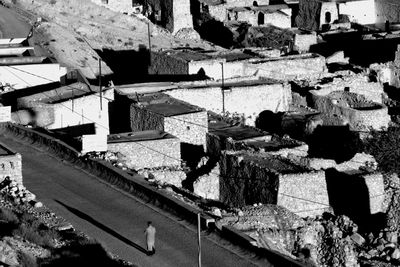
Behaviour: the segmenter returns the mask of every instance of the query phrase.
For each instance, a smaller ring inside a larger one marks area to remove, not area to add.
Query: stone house
[[[223,76],[225,79],[243,77],[257,77],[288,81],[294,79],[317,78],[327,71],[325,58],[317,54],[313,54],[309,53],[300,55],[293,55],[274,58],[268,58],[260,57],[238,50],[234,50],[227,52],[205,51],[196,51],[188,49],[181,49],[177,50],[168,50],[152,54],[152,60],[151,73],[162,75],[202,75],[219,81]]]
[[[193,28],[193,21],[192,16],[190,10],[190,0],[143,0],[144,11],[144,15],[149,18],[152,22],[161,26],[173,33],[175,33],[184,28]]]
[[[114,134],[108,136],[108,151],[121,153],[125,164],[129,168],[138,169],[164,167],[171,167],[180,166],[181,150],[179,139],[167,133],[159,131],[148,131]]]
[[[156,130],[168,133],[178,138],[182,144],[182,153],[191,150],[195,155],[194,149],[201,153],[205,151],[206,147],[206,134],[208,131],[208,126],[207,111],[198,107],[171,97],[162,93],[150,93],[146,94],[142,94],[120,95],[123,100],[118,101],[119,105],[127,106],[129,110],[129,114],[130,130],[134,132],[152,130]],[[121,119],[122,114],[118,113]]]
[[[114,88],[108,88],[102,92],[102,97],[100,97],[100,92],[96,91],[82,83],[78,82],[67,86],[65,86],[41,93],[38,93],[18,98],[17,105],[17,110],[30,110],[34,116],[32,118],[32,122],[37,126],[49,129],[56,129],[90,123],[94,123],[96,127],[96,133],[100,133],[109,134],[109,115],[108,108],[109,102],[114,101]]]
[[[246,22],[253,26],[263,26],[272,25],[281,28],[291,28],[291,20],[292,12],[289,6],[283,4],[281,5],[255,6],[247,7],[236,7],[228,9],[228,14],[226,20],[229,21]]]
[[[333,24],[341,22],[353,22],[361,24],[371,24],[376,22],[375,1],[373,0],[299,0],[299,14],[297,18],[297,26],[308,30],[329,29]]]

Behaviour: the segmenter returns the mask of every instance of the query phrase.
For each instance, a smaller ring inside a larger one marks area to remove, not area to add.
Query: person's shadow
[[[60,201],[55,199],[55,201],[77,216],[89,222],[99,228],[118,239],[127,244],[135,248],[141,252],[147,255],[147,250],[135,243],[108,227],[97,221],[93,218],[86,214],[72,207],[71,207]]]

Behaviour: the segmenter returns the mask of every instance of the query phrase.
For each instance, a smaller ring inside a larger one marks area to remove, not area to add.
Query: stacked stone
[[[179,188],[183,187],[182,186],[182,181],[186,180],[186,173],[181,168],[177,167],[158,167],[160,168],[144,169],[138,170],[138,174],[143,175],[149,182],[153,182],[158,184],[161,185],[173,185]]]
[[[28,203],[37,208],[41,207],[44,205],[40,202],[34,201],[36,200],[36,196],[28,190],[23,185],[16,182],[13,178],[7,177],[6,177],[0,185],[0,191],[1,193],[6,195],[12,199],[16,204],[19,204]]]

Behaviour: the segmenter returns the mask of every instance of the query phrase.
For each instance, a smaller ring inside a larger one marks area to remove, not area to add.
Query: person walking
[[[149,256],[155,254],[155,238],[156,230],[151,221],[148,221],[148,226],[145,231],[146,240],[147,248],[147,253]]]

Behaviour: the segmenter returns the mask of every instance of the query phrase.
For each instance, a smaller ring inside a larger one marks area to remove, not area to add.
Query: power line
[[[288,197],[293,198],[312,203],[326,206],[330,207],[326,203],[318,202],[319,201],[310,200],[282,193],[277,192],[279,193],[278,194]],[[140,143],[136,143],[143,147],[149,150],[167,157],[176,160],[180,162],[184,162],[182,161],[184,160],[176,158],[164,153],[159,151]],[[85,117],[87,120],[91,121],[109,131],[109,128],[89,118]],[[258,180],[261,181],[265,181],[267,180],[244,178],[246,179],[240,178],[239,179],[243,180],[254,181]],[[70,110],[74,113],[80,114],[76,112],[72,109],[65,105],[61,103],[58,103]],[[219,177],[220,173],[218,173],[210,172],[210,174],[218,175]],[[47,95],[43,92],[43,94],[47,96],[48,98],[52,99],[52,97]],[[378,197],[379,195],[371,197],[371,198]],[[20,79],[24,80],[21,78],[20,78]],[[82,115],[84,118],[83,114]],[[301,211],[296,211],[299,212]]]
[[[206,126],[189,121],[181,119],[174,117],[169,117],[169,118],[189,124],[204,128],[208,130],[209,128],[210,127]],[[32,75],[52,82],[57,82],[55,81],[50,79],[30,72],[26,71],[10,66],[8,66],[8,67],[24,73]],[[68,85],[66,85],[67,87],[80,91],[87,93],[89,93],[89,92],[80,88],[75,87]],[[157,115],[160,116],[164,117],[164,115],[160,113],[150,110],[148,110],[148,111]],[[356,161],[352,160],[348,160],[347,162],[352,162],[360,164],[365,164],[365,162]],[[297,151],[304,153],[304,151],[299,149],[293,148],[287,148],[289,149]],[[114,100],[106,97],[102,97],[109,101],[113,101]],[[107,127],[103,126],[100,127],[104,128],[108,131],[111,130]],[[13,73],[13,75],[17,76],[20,79],[25,82],[24,80]],[[95,94],[94,94],[94,96],[101,97]],[[87,119],[94,122],[93,120],[86,118]],[[45,93],[46,97],[50,97],[46,95]],[[56,93],[58,94],[57,90]],[[83,114],[82,117],[84,117]]]

